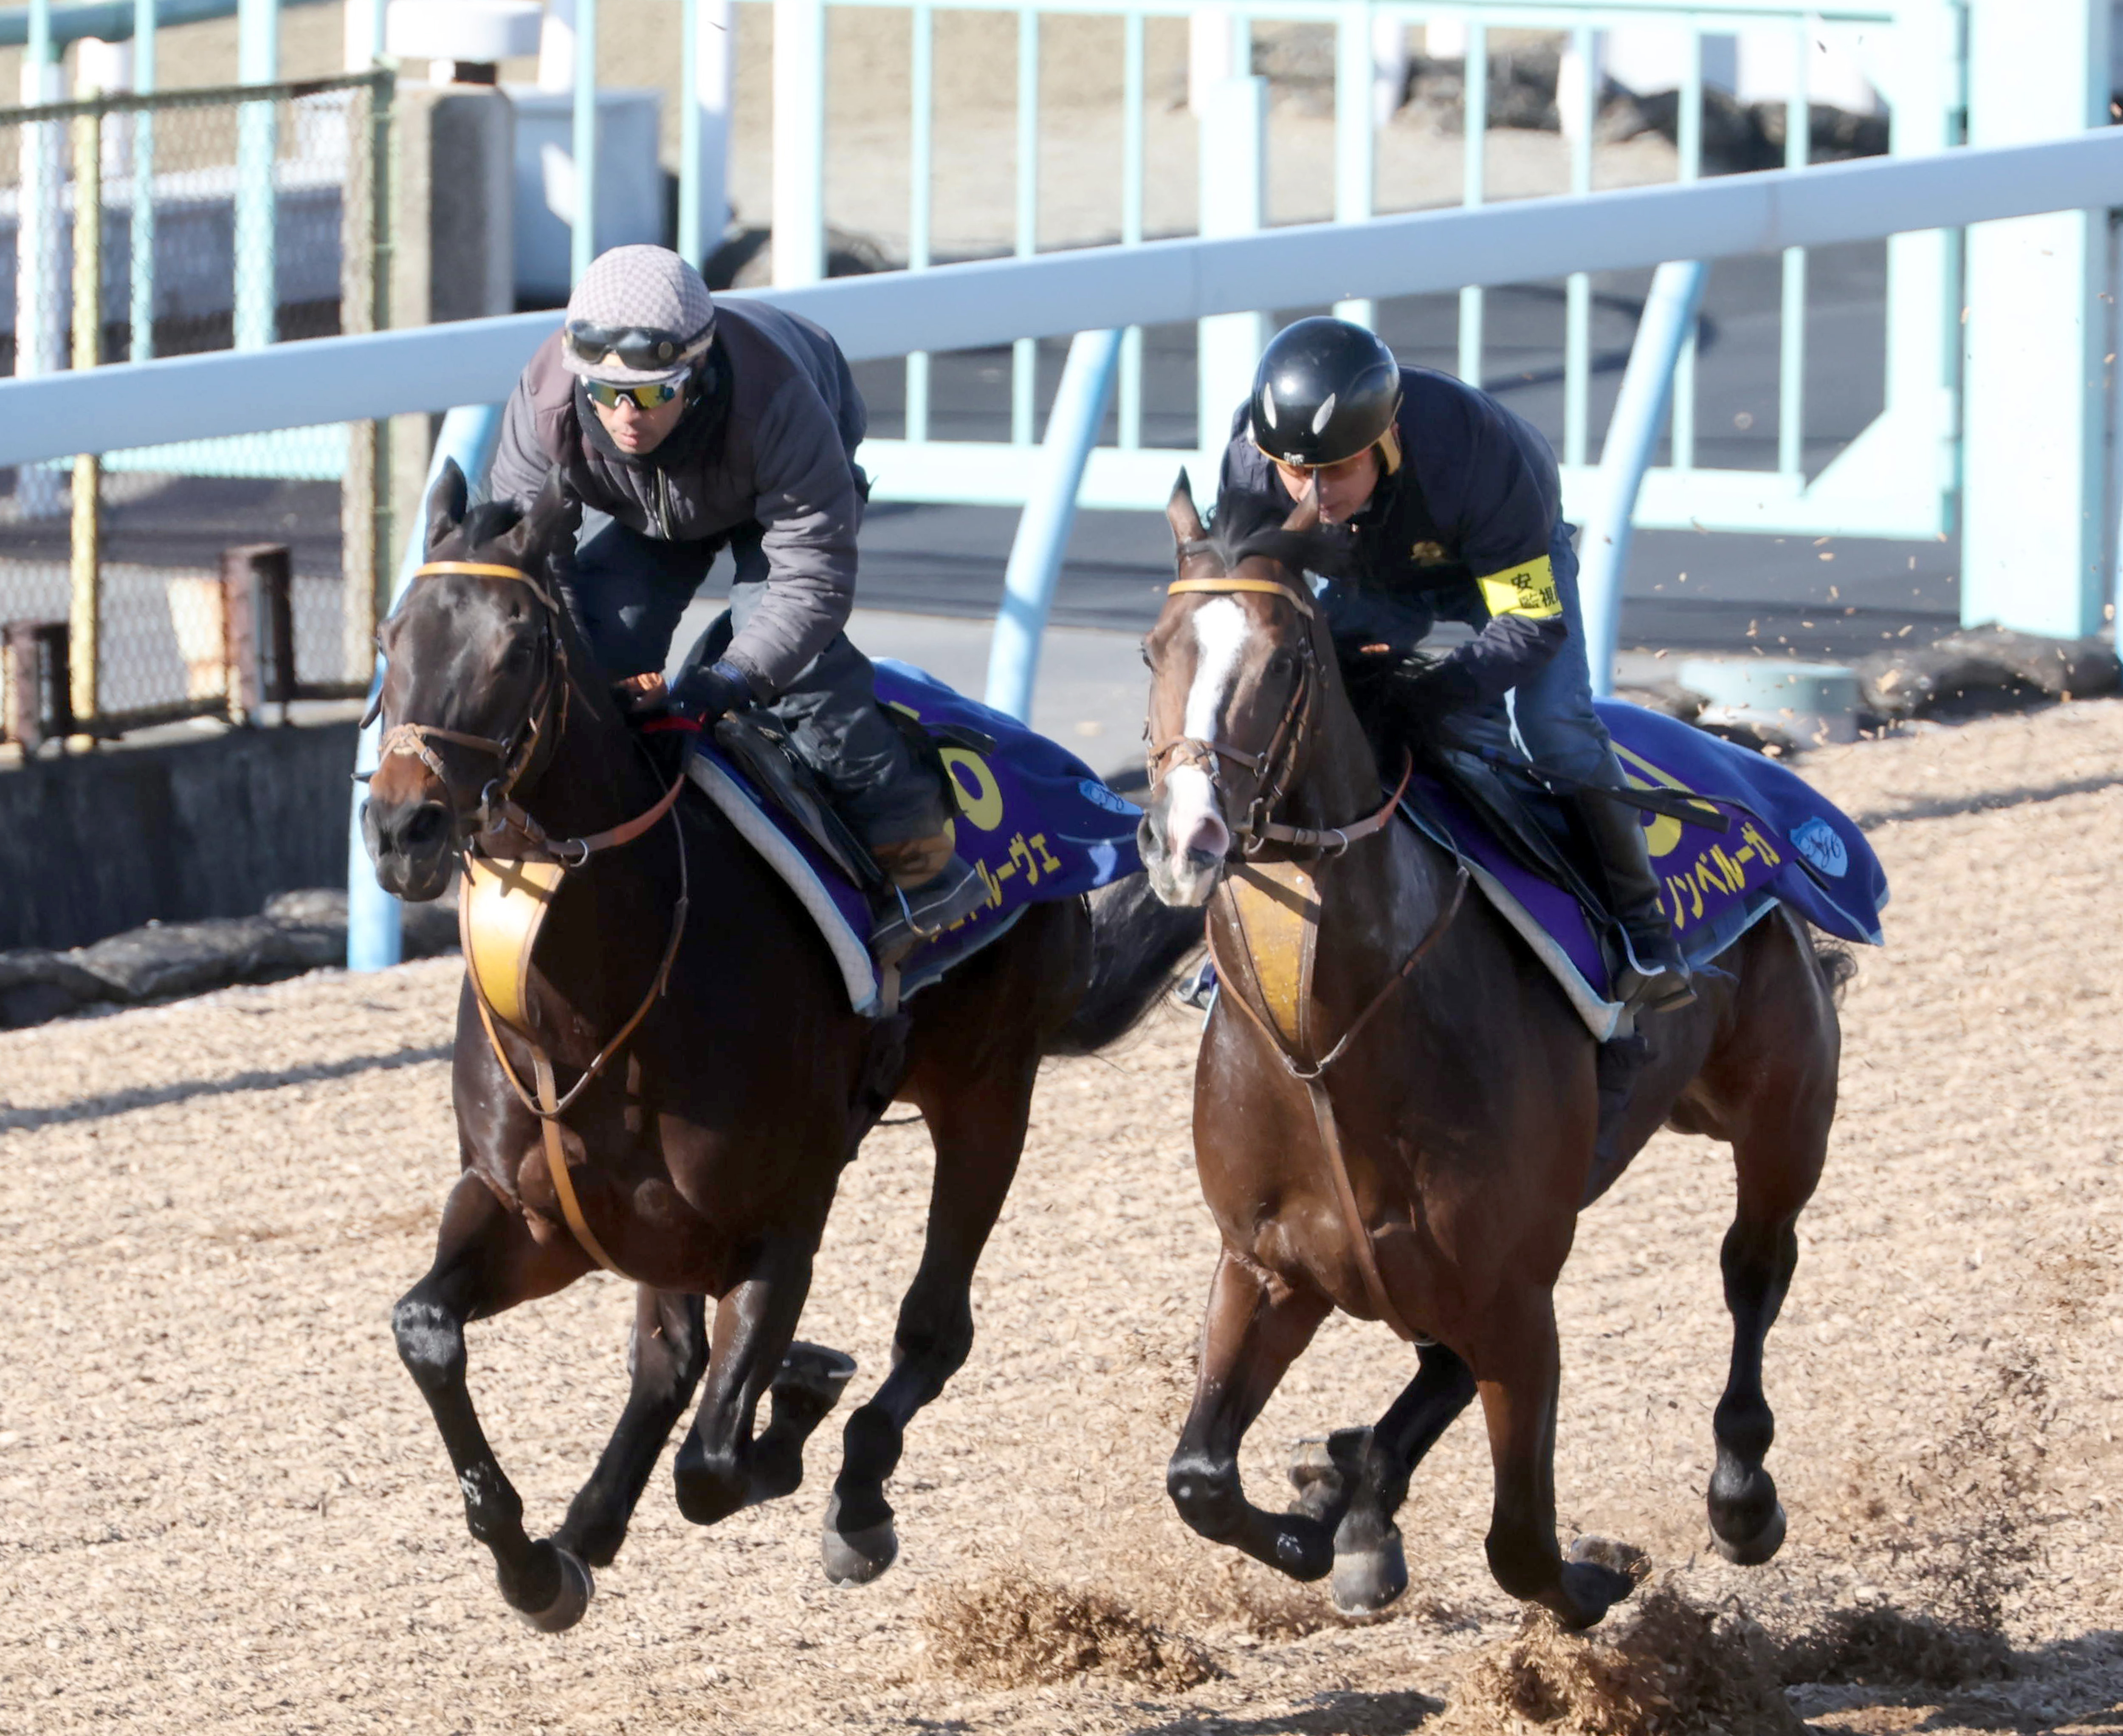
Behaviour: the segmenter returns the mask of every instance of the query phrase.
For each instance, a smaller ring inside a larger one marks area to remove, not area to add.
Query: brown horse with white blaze
[[[969,1280],[1016,1171],[1041,1056],[1095,1048],[1131,1023],[1199,931],[1126,882],[1093,899],[1034,905],[993,943],[882,1022],[858,1014],[813,922],[785,884],[708,801],[677,798],[619,712],[560,601],[560,567],[576,520],[554,481],[521,522],[505,507],[466,508],[464,478],[448,466],[429,524],[429,564],[383,631],[385,750],[365,807],[363,829],[384,887],[413,899],[437,896],[459,856],[493,884],[546,889],[543,923],[512,957],[518,989],[502,1006],[468,974],[457,1022],[453,1087],[462,1170],[444,1206],[434,1263],[394,1312],[399,1351],[430,1408],[462,1491],[470,1531],[492,1551],[504,1599],[546,1631],[579,1621],[593,1593],[588,1568],[612,1562],[663,1446],[697,1386],[705,1389],[673,1469],[681,1511],[703,1525],[799,1486],[804,1446],[855,1371],[840,1354],[792,1343],[838,1176],[888,1100],[911,1101],[928,1124],[937,1157],[925,1250],[897,1321],[893,1370],[851,1417],[822,1545],[828,1577],[845,1584],[875,1578],[897,1549],[883,1482],[898,1462],[907,1424],[964,1362],[974,1338]],[[556,1532],[537,1539],[480,1424],[466,1383],[466,1325],[566,1287],[602,1264],[636,1284],[629,1397],[609,1444]]]
[[[1223,1243],[1204,1325],[1197,1396],[1168,1474],[1170,1495],[1191,1527],[1302,1580],[1332,1575],[1336,1602],[1349,1612],[1383,1608],[1408,1583],[1394,1515],[1422,1456],[1478,1395],[1492,1444],[1495,1491],[1487,1554],[1499,1584],[1578,1628],[1596,1622],[1633,1584],[1612,1545],[1558,1550],[1552,1478],[1560,1361],[1552,1296],[1580,1213],[1661,1124],[1731,1142],[1739,1185],[1722,1263],[1734,1336],[1707,1504],[1716,1547],[1739,1564],[1765,1562],[1782,1543],[1786,1519],[1764,1466],[1774,1424],[1761,1386],[1762,1349],[1797,1262],[1796,1220],[1818,1181],[1835,1103],[1839,1038],[1833,991],[1848,959],[1816,950],[1805,924],[1780,908],[1727,950],[1694,1004],[1639,1020],[1651,1048],[1608,1172],[1595,1173],[1594,1042],[1542,964],[1479,895],[1451,856],[1392,816],[1380,767],[1343,687],[1326,624],[1303,573],[1330,558],[1309,501],[1291,514],[1258,496],[1227,496],[1206,532],[1183,476],[1169,506],[1179,575],[1146,646],[1152,787],[1141,837],[1155,891],[1176,907],[1202,907],[1221,985],[1197,1060],[1193,1123],[1200,1179]],[[1242,1437],[1322,1321],[1334,1309],[1385,1322],[1418,1348],[1415,1377],[1372,1429],[1340,1431],[1292,1469],[1302,1494],[1291,1513],[1268,1513],[1245,1499],[1235,1462]]]

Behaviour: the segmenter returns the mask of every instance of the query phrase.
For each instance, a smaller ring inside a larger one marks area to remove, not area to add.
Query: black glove
[[[757,697],[745,674],[727,661],[719,661],[708,667],[696,666],[683,673],[672,692],[672,711],[677,715],[709,726],[730,711],[753,704]]]
[[[1397,674],[1391,683],[1388,703],[1394,714],[1406,723],[1418,727],[1429,725],[1479,703],[1479,687],[1469,670],[1450,659]]]

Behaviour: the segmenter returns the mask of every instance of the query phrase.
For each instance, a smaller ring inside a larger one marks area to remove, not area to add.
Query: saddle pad
[[[966,698],[912,665],[882,659],[875,663],[877,697],[930,726],[954,725],[995,739],[993,754],[952,744],[940,750],[958,797],[957,850],[981,875],[990,894],[987,906],[908,956],[901,965],[901,997],[908,997],[1005,932],[1031,903],[1074,897],[1138,870],[1137,807],[1106,786],[1074,755],[1018,721]],[[766,800],[735,766],[703,739],[688,764],[692,780],[790,888],[818,927],[842,976],[854,1010],[874,1016],[883,1009],[879,986],[869,944],[873,917],[868,902],[790,814]]]
[[[1724,833],[1665,815],[1643,814],[1647,852],[1662,884],[1661,902],[1692,967],[1718,956],[1780,901],[1828,933],[1851,941],[1881,945],[1880,914],[1888,895],[1884,871],[1860,830],[1830,802],[1783,766],[1676,720],[1623,701],[1596,702],[1630,785],[1706,797],[1731,821]],[[1573,896],[1521,865],[1444,785],[1418,777],[1403,811],[1419,828],[1465,861],[1482,891],[1549,967],[1596,1039],[1614,1036],[1623,1015],[1599,935]]]

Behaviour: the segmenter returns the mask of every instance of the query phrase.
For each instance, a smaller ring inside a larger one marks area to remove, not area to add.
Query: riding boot
[[[1597,1097],[1597,1128],[1594,1153],[1596,1175],[1603,1174],[1617,1161],[1616,1138],[1638,1077],[1649,1058],[1649,1045],[1643,1035],[1632,1033],[1599,1044],[1596,1053],[1596,1075]]]
[[[929,837],[892,845],[871,845],[869,852],[887,875],[888,884],[875,898],[879,917],[871,936],[871,950],[881,965],[896,964],[916,947],[972,916],[988,902],[988,886],[976,870],[956,852],[954,823],[947,819],[941,832]]]
[[[1621,931],[1628,955],[1618,987],[1622,999],[1633,1009],[1647,1011],[1679,1007],[1694,998],[1688,964],[1660,901],[1660,883],[1652,867],[1637,809],[1602,795],[1586,792],[1568,798],[1580,828],[1596,853],[1610,914]]]

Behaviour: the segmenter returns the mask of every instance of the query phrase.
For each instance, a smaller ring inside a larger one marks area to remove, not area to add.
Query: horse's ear
[[[1168,521],[1177,542],[1182,544],[1202,541],[1205,535],[1204,527],[1193,497],[1190,478],[1183,467],[1179,472],[1166,509]]]
[[[1317,528],[1320,522],[1319,486],[1316,476],[1308,486],[1305,493],[1284,522],[1283,529],[1286,532],[1309,533]]]
[[[439,476],[429,499],[429,516],[425,547],[430,552],[461,524],[467,508],[468,488],[465,476],[453,459],[445,458]]]
[[[557,464],[549,470],[544,483],[527,513],[506,538],[520,557],[532,561],[551,554],[572,552],[574,536],[579,528],[583,505],[565,486],[562,470]]]

